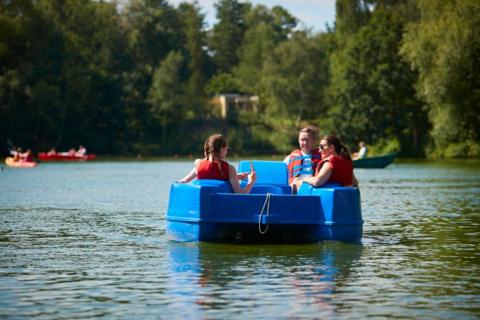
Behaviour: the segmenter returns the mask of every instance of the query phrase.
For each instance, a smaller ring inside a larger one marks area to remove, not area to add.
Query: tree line
[[[317,126],[321,134],[336,134],[353,150],[361,139],[379,153],[399,150],[403,156],[476,158],[480,157],[480,35],[480,1],[470,0],[336,0],[336,22],[323,33],[299,27],[298,19],[281,6],[269,7],[236,0],[218,0],[215,5],[217,21],[211,28],[206,25],[204,13],[197,3],[183,3],[175,7],[163,0],[132,0],[120,6],[115,2],[84,0],[0,0],[0,137],[38,152],[52,148],[65,149],[82,144],[98,154],[137,155],[201,154],[204,139],[213,132],[225,132],[234,152],[240,154],[288,153],[296,144],[298,128],[309,125]],[[238,108],[226,119],[220,117],[211,104],[211,97],[223,93],[239,93],[259,96],[259,105],[255,110]]]

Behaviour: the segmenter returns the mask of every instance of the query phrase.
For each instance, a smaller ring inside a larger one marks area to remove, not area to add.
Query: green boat
[[[384,168],[393,162],[395,158],[397,155],[397,153],[393,153],[385,155],[374,157],[369,157],[361,159],[353,160],[353,164],[354,168]]]

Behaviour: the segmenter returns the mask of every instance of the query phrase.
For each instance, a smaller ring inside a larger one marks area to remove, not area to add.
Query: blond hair
[[[302,128],[299,132],[299,134],[302,133],[307,133],[314,141],[316,138],[316,132],[313,128],[309,127],[304,127],[306,128]]]

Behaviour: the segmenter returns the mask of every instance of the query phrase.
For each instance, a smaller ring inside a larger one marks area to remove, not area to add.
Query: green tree
[[[58,147],[65,148],[80,144],[85,144],[95,150],[111,151],[116,147],[111,141],[120,140],[123,115],[120,108],[121,102],[121,80],[119,76],[119,65],[123,45],[117,31],[119,27],[119,18],[114,4],[83,1],[50,1],[44,0],[38,2],[38,6],[45,18],[54,23],[56,30],[60,30],[62,37],[62,49],[60,53],[62,60],[60,75],[57,79],[60,91],[62,108],[60,112],[59,126],[57,138],[53,144]]]
[[[218,21],[213,28],[213,32],[210,41],[210,47],[213,52],[215,65],[217,69],[217,73],[229,73],[238,62],[238,55],[237,51],[243,40],[244,33],[246,28],[245,23],[245,13],[249,10],[250,6],[248,3],[242,3],[236,0],[220,0],[215,5],[217,12],[217,17]]]
[[[348,37],[356,32],[363,26],[367,24],[370,16],[369,3],[373,1],[361,0],[336,0],[336,12],[335,29],[338,36],[343,37]]]
[[[325,89],[329,81],[328,60],[328,55],[325,44],[320,38],[309,38],[305,32],[296,32],[289,41],[282,42],[275,49],[265,63],[264,70],[263,84],[264,91],[261,99],[266,101],[267,107],[268,123],[275,128],[277,133],[283,134],[284,145],[280,148],[284,151],[290,147],[290,140],[284,138],[292,135],[305,122],[315,122],[326,113],[327,107],[325,100]]]
[[[221,73],[212,77],[209,81],[206,87],[206,92],[211,95],[216,95],[224,93],[238,92],[239,91],[237,82],[233,74],[227,73]]]
[[[206,33],[204,29],[204,15],[200,12],[200,8],[195,4],[182,3],[178,9],[183,31],[185,38],[184,46],[185,58],[187,65],[187,74],[184,78],[188,78],[185,90],[185,102],[188,107],[188,118],[200,118],[205,114],[206,98],[204,87],[206,83],[208,66],[208,59],[206,51]]]
[[[473,0],[453,0],[449,1],[433,0],[426,0],[417,2],[421,13],[421,19],[417,22],[411,24],[407,30],[402,47],[402,53],[419,73],[418,92],[430,108],[429,117],[433,127],[431,133],[433,140],[433,145],[430,151],[432,156],[441,157],[480,157],[480,115],[479,111],[480,99],[480,38],[478,34],[480,27],[480,2]]]
[[[332,131],[336,132],[351,146],[355,146],[360,139],[371,143],[376,143],[383,140],[395,139],[399,142],[402,150],[411,153],[421,153],[420,138],[426,136],[428,125],[422,105],[416,98],[414,84],[417,76],[401,58],[399,51],[405,24],[409,21],[404,13],[409,7],[399,0],[399,4],[378,4],[372,13],[367,25],[361,28],[341,47],[332,55],[332,82],[329,90],[332,103],[329,113]]]
[[[124,107],[127,114],[127,129],[130,135],[130,140],[136,144],[148,143],[149,138],[153,135],[150,131],[151,122],[147,98],[156,66],[166,57],[170,51],[182,51],[182,43],[184,39],[180,22],[176,10],[164,0],[153,1],[149,0],[134,0],[123,11],[127,41],[129,61],[125,66],[124,89]],[[133,150],[137,152],[142,150]]]
[[[162,147],[169,147],[167,144],[168,133],[175,137],[178,133],[176,130],[168,131],[184,118],[184,103],[182,99],[183,92],[182,91],[183,84],[181,80],[181,70],[183,62],[183,57],[181,53],[177,52],[171,52],[160,64],[154,73],[152,83],[148,95],[148,101],[152,115],[158,122],[162,129]]]
[[[9,137],[18,145],[33,147],[42,146],[42,142],[54,140],[57,129],[61,103],[59,78],[61,73],[63,42],[61,33],[56,28],[55,24],[44,16],[37,3],[33,3],[29,1],[2,1],[0,5],[0,136]]]
[[[262,77],[263,68],[263,64],[279,42],[287,40],[296,25],[296,19],[281,7],[277,6],[270,10],[264,6],[259,5],[251,9],[246,15],[246,23],[247,27],[242,44],[238,51],[240,59],[238,64],[234,70],[234,77],[240,91],[254,93],[258,94],[261,90],[260,86]]]

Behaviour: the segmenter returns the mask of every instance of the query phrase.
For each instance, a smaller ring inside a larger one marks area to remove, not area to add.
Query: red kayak
[[[40,161],[44,162],[53,161],[82,161],[91,160],[97,157],[95,154],[87,154],[82,156],[74,155],[69,155],[66,153],[61,153],[49,154],[44,152],[40,152],[37,157]]]
[[[37,164],[37,163],[32,161],[28,161],[20,160],[16,161],[11,157],[7,157],[5,160],[6,165],[10,167],[23,168],[32,168],[38,165]]]

